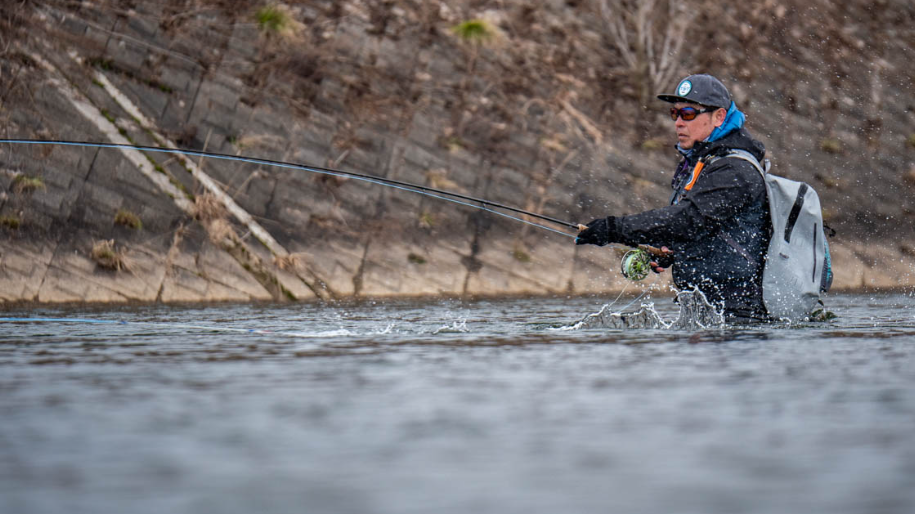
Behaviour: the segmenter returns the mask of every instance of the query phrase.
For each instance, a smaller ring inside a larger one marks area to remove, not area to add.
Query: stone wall
[[[541,83],[514,77],[515,50],[466,46],[447,32],[461,13],[385,7],[394,20],[384,22],[375,5],[355,2],[307,2],[291,10],[304,31],[290,41],[260,31],[249,11],[231,13],[210,4],[183,17],[166,3],[137,3],[128,9],[117,2],[37,7],[32,27],[3,62],[5,77],[15,75],[1,112],[5,137],[104,141],[112,139],[83,116],[61,91],[64,86],[74,88],[131,143],[156,146],[169,139],[181,147],[337,168],[457,191],[575,222],[663,205],[674,155],[636,146],[593,108],[602,100],[589,81],[603,56],[594,53],[580,59],[580,75],[553,74]],[[229,216],[217,225],[178,205],[182,197],[194,201],[207,193],[180,157],[147,153],[145,158],[182,193],[168,193],[139,172],[136,165],[115,149],[2,145],[0,215],[20,223],[0,229],[0,297],[5,301],[202,301],[398,295],[535,294],[605,293],[621,289],[618,250],[575,247],[570,238],[455,204],[353,180],[221,160],[190,158],[280,244],[280,254],[251,235],[250,227]],[[832,241],[838,288],[909,286],[913,283],[908,238],[877,249],[862,235]],[[787,149],[763,89],[754,82],[737,96],[754,98],[763,139]],[[129,270],[103,270],[89,255],[96,241],[113,239],[125,252]],[[600,25],[552,3],[545,10],[578,27],[582,44],[600,44]],[[156,125],[146,128],[100,84],[99,74]],[[843,191],[828,191],[841,180],[826,173],[813,185],[834,201]],[[142,229],[132,229],[113,222],[122,208],[142,219]],[[16,175],[42,178],[42,188],[17,193]],[[789,170],[804,149],[793,145],[776,163]],[[547,45],[529,50],[539,56],[554,51]],[[886,121],[902,132],[908,119]],[[30,54],[48,60],[53,68],[42,67]],[[823,154],[819,159],[828,164],[837,157]],[[664,288],[664,279],[652,279],[655,288]],[[900,178],[891,187],[909,187]]]

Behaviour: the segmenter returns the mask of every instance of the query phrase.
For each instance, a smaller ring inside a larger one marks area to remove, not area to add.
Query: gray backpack
[[[765,181],[772,225],[772,235],[765,261],[763,276],[763,300],[770,316],[777,320],[785,319],[794,321],[806,319],[818,305],[821,292],[828,291],[832,280],[832,273],[819,199],[817,193],[807,184],[769,174],[770,162],[766,159],[764,168],[750,152],[742,150],[732,150],[721,158],[732,157],[748,161],[761,173]]]

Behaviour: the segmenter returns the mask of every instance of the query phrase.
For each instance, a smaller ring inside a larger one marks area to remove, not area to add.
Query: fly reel
[[[623,256],[621,262],[621,271],[624,277],[630,280],[637,281],[643,280],[647,277],[650,270],[650,261],[651,257],[647,251],[640,249],[633,249],[626,252]]]

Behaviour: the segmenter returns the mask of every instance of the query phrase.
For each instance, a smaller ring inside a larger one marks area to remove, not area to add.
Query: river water
[[[330,306],[302,305],[160,306],[94,309],[36,309],[0,313],[0,429],[0,513],[258,513],[263,512],[408,513],[915,513],[915,297],[900,295],[833,295],[828,303],[839,319],[826,323],[685,330],[578,328],[574,324],[607,302],[593,298],[516,299],[493,301],[379,301]],[[677,312],[669,298],[655,298],[657,312],[670,320]],[[17,317],[70,320],[12,322]]]

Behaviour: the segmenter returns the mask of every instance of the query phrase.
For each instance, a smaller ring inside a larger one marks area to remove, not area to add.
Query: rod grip
[[[638,245],[638,248],[645,251],[649,254],[654,257],[662,257],[667,256],[673,254],[669,250],[666,252],[660,248],[655,247],[648,245]]]

